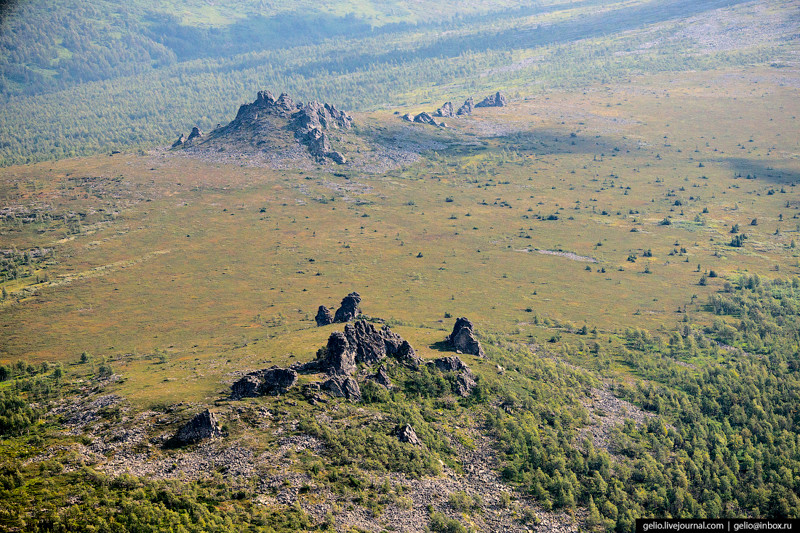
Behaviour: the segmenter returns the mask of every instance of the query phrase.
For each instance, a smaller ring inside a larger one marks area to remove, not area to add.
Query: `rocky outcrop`
[[[372,365],[381,361],[388,356],[393,357],[402,363],[412,367],[418,367],[420,360],[413,348],[407,341],[392,331],[386,326],[379,330],[371,323],[361,320],[346,324],[343,332],[333,332],[329,337],[327,346],[319,350],[317,354],[317,360],[311,363],[303,364],[296,367],[299,371],[316,372],[323,372],[333,375],[354,375],[357,363]]]
[[[222,436],[222,432],[219,427],[216,416],[207,409],[194,416],[194,417],[182,427],[178,431],[167,443],[170,446],[181,446],[196,443],[205,439]]]
[[[475,106],[473,97],[469,97],[456,112],[456,116],[470,115],[473,111]]]
[[[346,162],[345,156],[331,148],[328,132],[332,130],[350,130],[353,125],[353,120],[348,114],[327,103],[311,102],[304,104],[296,104],[289,95],[283,93],[277,98],[269,91],[259,91],[255,100],[251,103],[241,105],[234,120],[225,126],[215,128],[208,138],[214,139],[229,140],[234,139],[237,143],[257,146],[269,151],[272,144],[261,136],[265,131],[280,136],[282,132],[289,130],[298,142],[308,148],[310,153],[320,162],[330,160],[342,164]],[[188,138],[182,142],[174,142],[173,147],[189,146],[188,142],[204,137],[199,128],[194,128]]]
[[[475,105],[475,107],[503,107],[507,105],[507,100],[505,96],[502,92],[498,91],[496,94],[487,96],[484,100]]]
[[[336,109],[336,107],[327,103],[320,103],[315,101],[306,104],[292,117],[298,129],[307,131],[316,128],[321,130],[336,129],[343,129],[347,130],[351,128],[353,124],[352,118],[344,112]]]
[[[194,127],[193,127],[186,141],[187,142],[189,142],[195,140],[195,139],[203,137],[203,132],[196,126]]]
[[[349,342],[344,333],[335,331],[329,337],[326,347],[318,353],[319,365],[320,369],[331,375],[352,375],[356,369],[356,352]]]
[[[411,425],[406,424],[402,426],[398,426],[393,430],[392,434],[397,437],[400,442],[407,443],[416,446],[421,446],[422,444]]]
[[[361,301],[360,295],[356,292],[352,292],[343,299],[339,308],[336,312],[334,318],[334,322],[341,323],[350,321],[358,317],[360,313],[359,305]]]
[[[344,329],[344,333],[348,340],[350,346],[353,346],[356,352],[356,362],[371,365],[377,363],[387,356],[386,341],[381,331],[378,331],[372,323],[360,320],[350,324],[349,322]]]
[[[445,340],[454,350],[460,353],[465,353],[484,357],[484,352],[480,343],[475,337],[474,328],[472,323],[466,318],[462,317],[457,319],[452,332]]]
[[[460,396],[465,397],[469,396],[473,388],[477,385],[474,375],[466,364],[459,358],[455,356],[439,358],[428,363],[437,369],[443,372],[451,372],[457,374],[454,385],[454,392]]]
[[[318,310],[315,320],[318,327],[325,326],[330,324],[334,322],[334,316],[328,308],[323,305],[321,305]]]
[[[471,374],[471,371],[467,365],[457,356],[450,356],[448,357],[438,358],[431,361],[429,363],[442,372],[466,372]]]
[[[443,122],[437,122],[431,114],[427,112],[422,112],[413,117],[413,122],[431,125],[439,127],[446,127],[446,124]]]
[[[186,138],[184,134],[182,132],[179,137],[171,146],[171,148],[176,148],[181,146],[186,142]]]
[[[439,122],[433,117],[447,117],[454,118],[460,116],[471,115],[476,107],[505,107],[508,103],[507,98],[502,92],[498,92],[487,97],[476,105],[473,97],[467,98],[461,106],[456,110],[452,103],[448,101],[435,111],[432,116],[429,112],[422,112],[416,115],[408,113],[401,117],[404,121],[426,124],[441,127],[448,127],[444,122]]]
[[[454,117],[455,113],[454,108],[452,102],[447,102],[441,106],[434,114],[439,117]]]
[[[296,384],[298,376],[296,370],[273,367],[271,368],[253,372],[245,376],[233,384],[231,398],[236,400],[248,397],[255,397],[267,395],[278,395],[286,393],[290,388]]]
[[[357,402],[361,400],[361,392],[358,384],[356,380],[349,376],[333,376],[321,384],[321,389],[324,390],[333,397],[343,397],[349,400]]]
[[[416,353],[413,347],[407,341],[403,340],[395,353],[390,354],[400,362],[409,367],[414,369],[418,368],[421,363],[421,358]]]
[[[182,147],[186,147],[191,145],[195,143],[199,139],[203,139],[203,132],[196,126],[192,128],[188,138],[182,133],[179,137],[170,147],[174,149]]]

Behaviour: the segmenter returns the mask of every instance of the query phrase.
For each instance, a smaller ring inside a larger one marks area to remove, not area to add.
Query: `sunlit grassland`
[[[535,319],[597,327],[602,333],[636,326],[651,330],[674,327],[688,313],[694,323],[708,323],[712,317],[701,310],[708,295],[721,289],[726,276],[745,271],[771,276],[797,276],[798,201],[795,183],[799,175],[796,89],[779,69],[756,69],[748,71],[642,77],[625,84],[559,92],[514,103],[507,109],[482,109],[471,118],[450,120],[452,131],[431,132],[423,125],[406,125],[387,111],[357,118],[366,124],[438,138],[444,148],[425,155],[422,162],[377,175],[342,169],[299,172],[216,164],[155,152],[145,156],[125,154],[2,169],[0,190],[8,203],[47,203],[57,210],[90,212],[80,233],[69,234],[59,224],[3,227],[3,248],[56,247],[56,263],[46,267],[51,282],[39,284],[36,294],[3,305],[0,361],[76,361],[82,352],[107,359],[126,380],[116,386],[124,396],[139,402],[213,401],[238,372],[311,359],[334,327],[315,328],[313,318],[319,304],[335,307],[346,293],[359,291],[365,314],[386,319],[426,357],[432,357],[456,316],[468,316],[482,333],[544,343],[552,333]],[[124,195],[90,194],[67,181],[72,176],[123,177]],[[734,223],[748,236],[743,248],[730,247]],[[597,260],[589,263],[538,251],[562,251]],[[700,285],[700,277],[712,270],[719,275]],[[17,288],[9,282],[12,301]]]

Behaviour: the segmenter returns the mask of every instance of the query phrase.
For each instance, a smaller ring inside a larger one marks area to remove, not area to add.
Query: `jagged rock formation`
[[[334,316],[328,308],[323,305],[321,305],[318,310],[315,320],[318,327],[325,326],[330,324],[334,322]]]
[[[308,363],[292,365],[297,371],[313,373],[324,372],[328,377],[321,388],[336,397],[344,397],[356,401],[360,400],[361,395],[358,383],[354,378],[358,363],[370,366],[392,356],[400,363],[413,368],[418,368],[421,361],[410,344],[404,339],[385,326],[379,330],[372,324],[361,319],[353,323],[346,324],[343,332],[335,331],[330,335],[326,346],[318,351],[316,360]],[[393,387],[386,366],[382,365],[375,373],[366,377],[387,388]]]
[[[315,101],[306,104],[292,118],[297,125],[298,129],[308,131],[316,128],[320,130],[339,129],[349,130],[352,126],[352,118],[344,112],[336,109],[336,107],[327,103],[320,103]]]
[[[196,125],[191,131],[188,138],[186,142],[189,142],[194,140],[195,139],[203,137],[203,133]]]
[[[334,318],[334,322],[341,323],[350,321],[358,317],[360,313],[359,305],[361,301],[360,295],[356,292],[352,292],[345,297],[341,302],[340,308],[336,312]]]
[[[321,388],[334,397],[343,397],[349,400],[357,402],[361,400],[361,392],[358,384],[356,380],[349,376],[333,376],[321,384]]]
[[[236,400],[248,397],[255,397],[267,395],[278,395],[286,393],[297,381],[298,375],[296,371],[292,369],[285,369],[277,367],[273,367],[268,369],[259,370],[246,375],[232,385],[232,391],[231,398]]]
[[[396,351],[394,344],[398,336],[387,329],[380,331],[377,330],[374,325],[360,319],[352,324],[347,324],[344,329],[344,333],[348,340],[349,344],[355,348],[356,352],[356,362],[371,365],[376,363],[387,356],[387,344],[389,344],[391,350]]]
[[[171,148],[176,148],[183,145],[186,141],[186,136],[182,133],[181,133],[177,140],[172,144]]]
[[[203,134],[198,128],[194,128],[188,138],[182,142],[175,141],[173,148],[185,147],[199,143],[202,138],[203,143],[230,142],[247,147],[252,145],[266,151],[274,149],[276,142],[285,142],[285,131],[290,131],[295,140],[308,149],[319,163],[329,159],[343,165],[346,161],[345,155],[332,149],[328,133],[332,130],[350,130],[353,125],[352,117],[328,103],[311,102],[304,104],[296,104],[285,92],[277,98],[269,91],[259,91],[254,102],[240,106],[235,119],[225,126],[215,128],[207,138],[203,138]]]
[[[386,344],[383,337],[374,326],[374,325],[360,319],[352,324],[348,323],[343,330],[350,346],[353,346],[356,352],[356,362],[371,365],[386,357]]]
[[[452,102],[447,102],[441,106],[434,114],[439,117],[454,117],[455,113],[454,108]]]
[[[413,122],[418,123],[427,124],[439,127],[446,127],[446,124],[443,122],[437,122],[432,115],[426,112],[421,112],[413,118]]]
[[[502,92],[498,91],[496,94],[487,96],[484,100],[479,103],[474,106],[476,107],[503,107],[507,105],[507,100],[505,96]]]
[[[402,426],[398,426],[393,430],[392,434],[397,437],[400,442],[407,443],[416,446],[421,446],[421,442],[417,436],[412,426],[408,424]]]
[[[319,367],[329,374],[334,375],[352,375],[356,369],[356,350],[349,343],[345,333],[336,331],[330,334],[326,347],[318,353],[319,363]]]
[[[455,387],[455,391],[459,396],[468,397],[472,390],[477,385],[474,375],[466,364],[459,358],[455,356],[439,358],[428,363],[443,372],[454,372],[458,374],[456,380]]]
[[[457,111],[456,114],[457,116],[470,115],[473,111],[475,106],[473,97],[469,97],[464,103]]]
[[[219,427],[216,416],[207,409],[206,409],[195,416],[182,427],[178,431],[167,443],[172,446],[180,446],[195,443],[201,440],[215,437],[222,436],[222,432]]]
[[[418,368],[421,363],[421,358],[416,353],[413,347],[404,339],[396,351],[393,355],[396,359],[407,366],[415,369]]]
[[[457,319],[452,332],[445,340],[453,349],[459,353],[465,353],[484,357],[484,352],[480,343],[475,337],[473,324],[466,317],[462,317]]]

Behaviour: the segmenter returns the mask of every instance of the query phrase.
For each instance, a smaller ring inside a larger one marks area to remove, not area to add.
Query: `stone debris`
[[[488,96],[476,105],[473,97],[467,98],[461,106],[456,110],[451,101],[446,102],[432,114],[427,112],[422,112],[416,115],[409,113],[402,115],[401,118],[406,121],[431,125],[439,127],[447,127],[446,123],[437,121],[434,117],[446,117],[453,118],[470,115],[472,114],[475,108],[490,107],[503,107],[508,105],[508,101],[506,96],[499,91],[494,94]]]
[[[343,154],[332,149],[327,132],[334,130],[350,130],[353,125],[353,119],[345,112],[337,109],[334,105],[315,101],[304,104],[295,104],[289,94],[283,93],[277,98],[269,91],[259,91],[254,102],[240,106],[235,119],[225,126],[218,125],[208,137],[215,139],[225,139],[237,137],[236,143],[254,144],[267,151],[273,147],[263,139],[257,142],[263,130],[275,132],[286,129],[292,132],[295,139],[309,151],[320,164],[329,159],[339,164],[345,164],[347,160]],[[194,139],[203,139],[203,133],[195,126],[187,139],[183,140],[183,135],[172,145],[173,149],[188,147],[195,144]],[[243,132],[250,132],[249,140],[238,135]]]

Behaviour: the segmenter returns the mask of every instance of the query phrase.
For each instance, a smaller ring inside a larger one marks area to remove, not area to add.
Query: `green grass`
[[[348,181],[325,172],[294,172],[204,164],[192,159],[120,155],[4,169],[1,186],[7,201],[26,205],[45,195],[59,210],[95,212],[82,222],[82,233],[69,235],[63,222],[3,227],[3,241],[20,249],[56,246],[56,264],[46,266],[51,282],[18,304],[6,302],[0,360],[75,361],[83,351],[108,357],[128,380],[121,388],[130,398],[178,400],[174,378],[198,401],[210,401],[232,371],[310,359],[330,331],[314,328],[313,317],[319,304],[335,307],[344,295],[356,289],[362,296],[364,313],[410,326],[404,333],[423,354],[453,326],[445,314],[470,317],[481,333],[546,341],[552,333],[533,325],[534,316],[608,332],[632,326],[655,330],[679,323],[684,305],[694,321],[710,321],[699,306],[735,272],[797,274],[797,257],[788,244],[797,237],[791,183],[800,172],[790,155],[797,141],[781,133],[792,130],[795,119],[783,110],[795,106],[791,89],[762,84],[732,82],[722,73],[709,84],[702,75],[640,78],[628,86],[559,93],[522,102],[504,110],[487,110],[453,125],[466,131],[489,127],[518,128],[522,133],[486,138],[487,149],[445,148],[421,164],[379,175],[351,173]],[[114,198],[110,190],[92,194],[68,176],[122,176],[123,199]],[[744,248],[730,248],[729,227],[737,222],[749,236]],[[592,264],[538,253],[534,250],[560,250],[598,259]],[[397,128],[398,120],[385,112],[357,119]],[[161,366],[146,357],[164,349],[170,360]],[[713,269],[721,275],[699,286],[702,273]],[[752,70],[748,76],[769,76],[770,70]],[[643,91],[670,81],[669,90]],[[715,116],[714,122],[699,121],[699,114]],[[19,286],[7,283],[13,301]],[[735,178],[756,172],[758,179]],[[559,220],[537,220],[554,213]],[[668,215],[672,225],[659,224]]]

